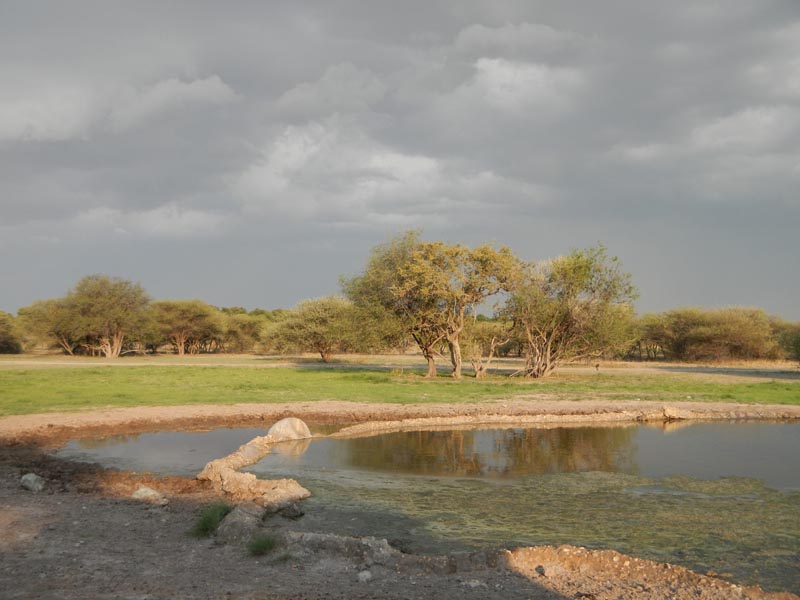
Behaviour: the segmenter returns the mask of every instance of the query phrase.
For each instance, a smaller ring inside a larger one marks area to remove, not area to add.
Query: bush
[[[22,352],[22,346],[15,327],[14,318],[9,314],[0,311],[0,354],[18,354]]]
[[[774,326],[770,316],[760,309],[736,307],[709,310],[689,307],[674,309],[658,315],[645,315],[639,322],[640,335],[638,345],[639,352],[652,359],[662,355],[668,359],[692,361],[739,359],[767,359],[781,357],[781,351],[773,330]]]
[[[262,535],[254,536],[247,545],[247,549],[250,555],[255,556],[260,556],[268,554],[274,551],[279,545],[279,540],[275,535],[263,534]]]
[[[233,508],[229,505],[223,502],[219,502],[206,507],[201,513],[190,532],[192,536],[200,538],[212,536],[223,519]]]

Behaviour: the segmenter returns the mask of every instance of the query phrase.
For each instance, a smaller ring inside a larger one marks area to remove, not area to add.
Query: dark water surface
[[[704,572],[711,570],[733,581],[759,584],[770,590],[800,591],[800,424],[706,423],[658,428],[646,426],[403,432],[356,439],[320,439],[276,445],[275,451],[247,470],[265,478],[294,477],[313,492],[305,525],[312,529],[386,537],[409,551],[432,552],[481,547],[566,543],[615,550],[647,558],[679,564]],[[253,437],[266,433],[261,429],[224,429],[200,433],[164,432],[69,443],[58,455],[139,471],[194,475],[210,460],[224,456]]]

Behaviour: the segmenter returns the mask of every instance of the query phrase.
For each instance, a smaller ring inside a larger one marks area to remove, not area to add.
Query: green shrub
[[[250,555],[256,556],[260,556],[268,554],[274,551],[278,547],[279,543],[277,536],[266,534],[261,534],[253,537],[247,545],[247,549]]]
[[[191,535],[199,538],[211,536],[215,531],[223,519],[232,509],[231,505],[221,502],[217,502],[203,509],[193,527],[191,531]]]

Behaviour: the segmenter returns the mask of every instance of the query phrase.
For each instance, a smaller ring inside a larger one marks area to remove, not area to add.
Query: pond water
[[[713,571],[734,582],[759,584],[770,590],[800,591],[800,430],[799,424],[734,423],[705,423],[679,426],[575,427],[404,432],[352,439],[317,439],[276,445],[274,452],[246,470],[265,478],[293,477],[313,492],[302,527],[348,534],[386,537],[403,549],[419,552],[438,552],[473,548],[566,543],[597,548],[609,548],[650,559],[683,565],[701,572]],[[137,471],[195,475],[208,461],[226,455],[265,430],[259,429],[227,429],[198,433],[165,432],[72,442],[57,454]]]

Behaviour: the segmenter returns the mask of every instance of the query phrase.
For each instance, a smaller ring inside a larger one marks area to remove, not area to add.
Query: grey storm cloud
[[[422,228],[426,237],[471,244],[487,241],[507,244],[525,259],[541,259],[600,241],[621,258],[641,290],[640,311],[660,310],[679,305],[757,305],[797,320],[800,283],[794,273],[800,242],[800,4],[793,0],[687,0],[669,3],[504,1],[494,2],[240,2],[34,3],[10,0],[0,4],[0,309],[12,311],[36,299],[61,295],[83,274],[102,272],[138,280],[156,297],[201,297],[214,304],[272,308],[337,291],[337,276],[359,270],[372,246],[407,228]]]

